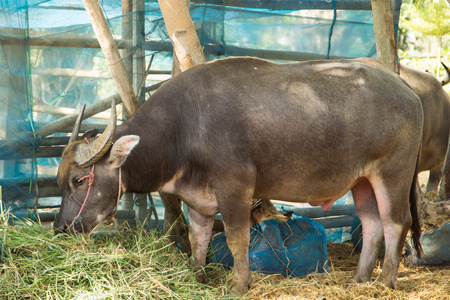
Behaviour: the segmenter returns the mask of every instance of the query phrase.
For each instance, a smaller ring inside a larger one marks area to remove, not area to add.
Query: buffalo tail
[[[410,210],[412,218],[412,223],[411,227],[412,233],[412,238],[415,250],[419,259],[421,259],[423,251],[420,241],[421,233],[421,229],[418,210],[418,203],[420,195],[419,187],[418,182],[418,164],[420,155],[419,155],[417,159],[414,175],[411,187],[410,194]],[[420,154],[420,150],[419,153]]]

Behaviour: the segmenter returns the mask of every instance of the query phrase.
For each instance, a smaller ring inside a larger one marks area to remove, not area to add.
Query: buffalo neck
[[[151,113],[147,114],[141,112],[146,111],[141,108],[131,119],[117,127],[115,138],[116,140],[125,135],[136,135],[140,137],[140,141],[136,147],[132,150],[122,167],[123,177],[123,181],[128,192],[145,193],[156,191],[158,187],[169,180],[173,177],[178,167],[178,163],[176,147],[177,142],[173,130],[174,123],[170,122],[160,122],[159,118],[151,117]],[[173,126],[167,125],[171,123]]]

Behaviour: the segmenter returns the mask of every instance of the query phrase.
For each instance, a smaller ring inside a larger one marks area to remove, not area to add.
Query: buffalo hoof
[[[395,287],[389,287],[384,284],[384,283],[377,280],[377,281],[374,282],[373,285],[375,287],[379,290],[384,290],[389,288],[390,289],[395,289]]]
[[[354,278],[350,278],[346,280],[345,283],[347,285],[357,284],[358,283]]]
[[[229,288],[231,294],[230,295],[230,296],[235,297],[240,297],[246,293],[251,287],[253,281],[251,277],[250,280],[248,284],[244,284],[242,285],[232,282]]]
[[[378,281],[382,286],[379,287],[381,288],[385,288],[396,289],[396,280],[394,280],[391,278],[384,278],[380,277],[378,280]]]
[[[197,271],[195,275],[196,277],[197,282],[204,284],[206,284],[208,281],[205,271],[202,269],[201,269]]]
[[[347,282],[348,283],[364,283],[370,281],[371,276],[366,274],[367,275],[359,274],[355,273]]]

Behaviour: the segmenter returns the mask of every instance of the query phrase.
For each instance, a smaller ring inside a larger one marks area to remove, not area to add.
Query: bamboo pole
[[[133,0],[131,4],[131,8],[133,12],[132,19],[131,37],[133,40],[133,47],[134,51],[132,61],[132,73],[131,79],[133,83],[133,87],[134,95],[136,95],[136,100],[138,105],[142,105],[145,100],[145,94],[141,92],[141,90],[145,84],[145,51],[140,46],[142,38],[145,34],[144,24],[145,16],[144,12],[145,8],[145,0]],[[147,205],[147,198],[149,198],[151,204],[154,204],[150,194],[140,194],[138,193],[134,195],[135,218],[143,224],[146,220],[150,214],[148,214]],[[129,201],[133,197],[126,197],[126,193],[122,199]],[[158,219],[155,209],[155,219]]]
[[[78,78],[76,77],[85,78],[109,79],[113,79],[111,73],[102,71],[88,70],[77,69],[67,68],[32,68],[32,76],[52,76],[69,77]],[[149,71],[145,78],[146,81],[162,81],[166,80],[170,78],[170,71],[158,70]]]
[[[57,132],[62,132],[67,128],[73,126],[78,116],[79,111],[77,109],[76,114],[72,114],[57,120],[37,130],[38,136],[44,137],[52,133]],[[117,104],[122,103],[122,99],[120,98],[119,94],[115,94],[92,105],[86,107],[85,111],[83,115],[83,120],[93,116],[97,114],[110,108],[112,99],[114,98]],[[157,89],[167,81],[164,81],[145,88],[143,92],[149,92],[153,91]]]
[[[132,116],[139,107],[131,85],[123,62],[108,26],[100,6],[98,0],[83,0],[83,2],[96,35],[109,66],[110,70],[122,99],[128,116]]]
[[[71,115],[79,113],[78,109],[63,107],[55,107],[48,105],[33,105],[33,112],[40,113],[49,114],[55,116],[64,116]],[[106,112],[101,112],[94,115],[91,118],[106,120],[110,120],[110,114],[105,111]],[[120,120],[121,120],[119,116],[118,118]]]
[[[335,204],[331,207],[329,211],[323,211],[321,207],[297,207],[286,204],[285,206],[287,211],[292,211],[299,215],[304,216],[310,218],[322,218],[334,216],[348,215],[352,216],[356,216],[356,210],[354,204]]]
[[[199,41],[192,21],[189,14],[189,10],[185,0],[158,0],[159,5],[163,16],[166,27],[174,49],[174,52],[180,64],[181,71],[184,71],[197,64],[205,63],[205,58]]]
[[[66,34],[62,38],[61,36],[45,37],[37,37],[30,39],[30,46],[41,47],[62,47],[85,48],[101,49],[99,42],[96,38],[89,37],[85,35],[79,34]],[[132,40],[127,40],[115,38],[114,41],[119,49],[126,49],[132,47]],[[7,41],[4,38],[0,38],[0,41]],[[73,38],[69,37],[73,35]],[[153,43],[157,45],[157,42]]]
[[[289,51],[284,51],[257,49],[245,48],[228,45],[221,46],[220,51],[217,45],[204,45],[205,52],[212,53],[212,54],[225,51],[226,54],[230,56],[256,56],[264,59],[275,60],[283,60],[300,61],[322,59],[327,59],[327,55],[312,53]],[[47,47],[51,46],[56,47],[99,48],[100,48],[98,41],[93,39],[89,42],[82,43],[85,39],[74,37],[75,38],[60,37],[54,36],[56,37],[50,37],[30,39],[30,46],[38,47],[42,46]],[[139,45],[143,50],[163,52],[169,52],[173,50],[173,48],[170,42],[159,39],[153,39],[149,41],[141,41]],[[119,48],[132,48],[133,46],[132,41],[126,40],[115,40]],[[336,59],[349,58],[344,56],[330,56],[331,59]],[[7,40],[0,37],[0,43],[7,42]]]
[[[145,51],[141,46],[143,41],[142,37],[145,36],[145,0],[137,0],[133,2],[133,30],[132,28],[134,54],[133,65],[133,77],[132,81],[133,83],[134,93],[136,96],[138,104],[141,105],[145,102],[145,96],[142,90],[145,85],[146,70],[145,55]]]
[[[65,132],[66,129],[73,126],[78,116],[79,110],[77,110],[72,114],[57,120],[40,128],[37,132],[39,136],[43,138],[48,135],[52,133],[59,132]],[[106,110],[110,108],[112,99],[114,98],[117,104],[121,103],[122,101],[119,94],[115,94],[92,105],[86,107],[85,111],[83,115],[83,120],[93,116]],[[157,89],[167,81],[164,81],[145,88],[143,92],[151,92]],[[24,140],[20,139],[15,142],[21,141],[22,145],[24,145]]]
[[[71,77],[90,78],[107,79],[113,78],[109,72],[93,70],[87,70],[71,68],[31,68],[31,74],[35,76],[35,75],[44,76],[50,76]]]
[[[172,77],[174,77],[182,73],[182,71],[180,67],[180,63],[176,55],[174,47],[172,47],[173,64],[172,65]],[[190,5],[190,1],[186,0],[184,0],[185,4],[189,11]]]
[[[311,0],[307,1],[291,0],[281,0],[276,1],[258,0],[247,1],[235,0],[208,0],[208,5],[228,6],[242,8],[261,8],[273,10],[306,10],[321,9],[325,10],[331,7],[330,1],[319,1]],[[371,8],[369,0],[334,0],[337,10],[370,10]],[[205,3],[205,0],[190,0],[194,3]]]
[[[173,46],[173,60],[172,77],[176,76],[182,72],[194,66],[205,62],[205,58],[192,21],[189,14],[189,1],[185,0],[158,0],[167,30]],[[187,223],[181,208],[181,202],[176,195],[165,193],[159,193],[165,208],[165,213],[163,227],[163,232],[171,231],[169,236],[170,240],[178,244],[181,244],[185,252],[190,253],[191,249],[188,233]]]
[[[133,5],[132,0],[122,0],[122,16],[123,14],[122,23],[122,38],[127,39],[133,42],[133,16],[132,18]],[[130,47],[122,50],[122,55],[129,81],[132,82],[133,78],[133,54]],[[132,210],[134,206],[133,193],[124,193],[121,198],[122,206],[124,210]],[[128,116],[127,113],[123,110],[122,115],[125,120]],[[125,221],[116,217],[118,224],[122,224]],[[135,214],[133,214],[133,218],[136,218]]]
[[[51,133],[59,132],[64,128],[69,126],[73,126],[78,116],[77,114],[73,114],[62,118],[55,121],[37,130],[38,136],[44,137]],[[86,108],[83,116],[83,120],[90,117],[111,107],[111,102],[114,97],[116,101],[116,104],[121,103],[120,96],[119,98],[117,94],[106,98],[94,104],[87,107]]]
[[[132,0],[122,0],[121,5],[122,3],[122,38],[129,39],[132,43],[132,33],[133,29],[132,18],[132,14],[131,16],[133,5]],[[129,47],[122,50],[122,55],[127,74],[130,81],[132,81],[133,65],[133,54]]]
[[[373,23],[378,59],[381,61],[393,71],[398,74],[399,72],[399,67],[396,43],[394,36],[394,24],[391,0],[371,0],[372,5]]]

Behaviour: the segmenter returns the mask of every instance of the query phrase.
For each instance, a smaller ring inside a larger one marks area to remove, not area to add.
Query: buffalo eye
[[[86,178],[78,178],[80,179],[75,179],[75,187],[79,187],[80,186],[84,183],[85,179]]]

